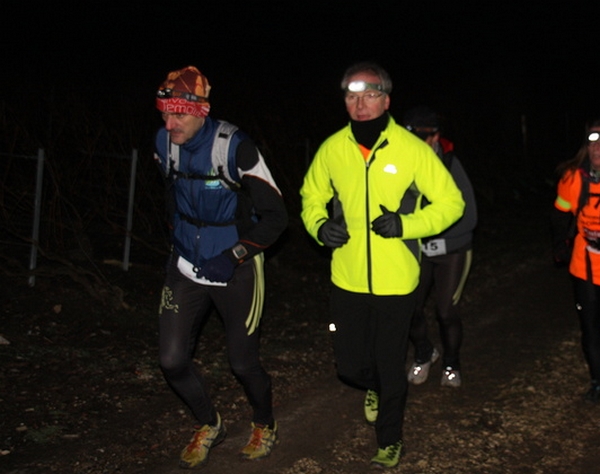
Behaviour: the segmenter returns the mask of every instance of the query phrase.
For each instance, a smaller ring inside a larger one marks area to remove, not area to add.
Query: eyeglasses
[[[209,100],[205,97],[199,96],[191,93],[180,91],[175,90],[169,88],[157,90],[157,97],[163,99],[174,98],[182,98],[189,101],[203,103]]]
[[[355,94],[351,93],[347,93],[345,96],[345,102],[348,104],[358,103],[359,100],[362,99],[364,103],[370,104],[375,102],[384,95],[382,92],[377,93],[375,92],[367,92],[366,94],[360,95]]]
[[[439,128],[435,127],[427,127],[423,128],[419,127],[415,127],[411,125],[407,125],[406,128],[408,130],[418,137],[425,141],[429,137],[434,135],[439,132]]]
[[[587,138],[588,144],[597,143],[600,139],[600,132],[595,131],[591,131],[593,132],[590,132]]]

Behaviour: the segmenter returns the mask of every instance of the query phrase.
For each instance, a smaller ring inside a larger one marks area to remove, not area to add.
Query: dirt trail
[[[460,390],[442,389],[439,385],[441,366],[435,365],[426,384],[410,389],[405,432],[406,454],[396,472],[427,473],[445,472],[462,473],[570,472],[595,473],[600,460],[592,438],[587,439],[589,450],[579,458],[570,460],[572,471],[536,469],[535,465],[547,455],[543,451],[560,440],[524,439],[515,445],[508,432],[503,434],[507,446],[483,446],[481,452],[474,452],[475,445],[471,438],[492,439],[507,423],[505,412],[513,402],[507,394],[523,378],[529,386],[523,389],[534,393],[542,388],[536,385],[552,375],[552,364],[544,364],[557,356],[556,349],[567,341],[570,351],[577,353],[578,347],[572,342],[577,332],[577,322],[572,312],[567,272],[551,268],[544,257],[525,262],[515,262],[515,270],[509,278],[492,285],[464,308],[465,336],[463,355],[464,386]],[[246,422],[229,427],[229,438],[212,452],[209,466],[204,470],[207,474],[236,473],[242,474],[263,473],[359,473],[367,471],[367,462],[375,449],[374,435],[362,420],[362,393],[345,386],[336,379],[332,369],[330,375],[302,396],[301,401],[277,407],[282,440],[270,459],[255,463],[241,462],[235,454],[247,436]],[[593,429],[593,423],[585,413],[590,407],[579,402],[578,392],[586,386],[585,372],[579,369],[579,386],[563,385],[564,395],[573,406],[580,422]],[[172,462],[145,473],[177,473],[175,452]],[[561,437],[576,436],[578,425],[554,427]],[[505,450],[512,451],[512,456],[506,456]],[[540,364],[548,373],[540,372]],[[535,449],[526,446],[535,443]],[[593,406],[596,416],[600,412]]]
[[[249,429],[247,421],[238,422],[232,425],[227,425],[228,433],[227,439],[212,452],[209,464],[201,472],[208,474],[238,473],[242,474],[265,473],[282,473],[296,465],[304,458],[310,458],[320,465],[331,456],[331,446],[333,442],[352,430],[356,421],[354,415],[362,400],[360,393],[343,385],[337,381],[333,372],[303,394],[301,403],[286,404],[277,408],[278,422],[280,426],[280,441],[270,458],[256,462],[248,462],[239,459],[237,453],[247,440]],[[177,453],[174,452],[172,461],[143,472],[160,474],[179,473],[186,472],[177,468]]]
[[[462,355],[464,385],[460,390],[440,388],[441,363],[433,366],[429,380],[421,386],[410,388],[405,423],[405,455],[395,472],[415,474],[600,474],[599,434],[600,430],[600,405],[585,404],[580,397],[588,383],[588,372],[583,360],[567,271],[553,268],[545,240],[540,243],[540,229],[545,229],[547,202],[540,202],[540,206],[483,217],[475,243],[474,264],[461,306],[465,331]],[[0,395],[1,472],[10,474],[63,473],[86,474],[181,474],[177,456],[189,438],[189,417],[164,383],[156,365],[155,299],[162,275],[120,275],[138,305],[135,312],[110,315],[93,306],[75,289],[59,289],[49,284],[33,298],[28,291],[3,298],[2,329],[13,343],[1,349],[0,383],[7,394]],[[269,262],[269,313],[263,327],[263,357],[274,378],[275,401],[281,441],[270,458],[256,463],[242,462],[236,454],[248,437],[247,407],[240,389],[224,365],[222,330],[209,324],[202,345],[202,367],[216,384],[215,398],[230,435],[211,454],[210,462],[201,472],[208,474],[354,474],[368,472],[368,461],[376,449],[374,432],[362,418],[363,393],[343,385],[335,376],[326,325],[328,260],[307,247],[299,237],[278,260]],[[433,322],[431,334],[438,348],[437,325]],[[53,313],[54,304],[65,302],[61,314]],[[62,361],[71,362],[66,373]]]

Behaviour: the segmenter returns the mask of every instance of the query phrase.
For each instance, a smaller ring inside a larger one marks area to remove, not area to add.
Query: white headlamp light
[[[347,91],[354,92],[361,92],[365,91],[369,89],[377,91],[384,92],[382,84],[374,83],[369,83],[365,81],[351,81],[347,87]]]

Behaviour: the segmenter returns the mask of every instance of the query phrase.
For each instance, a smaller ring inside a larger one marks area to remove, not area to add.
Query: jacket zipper
[[[370,225],[371,221],[369,207],[369,184],[368,177],[370,166],[375,160],[377,151],[378,151],[388,145],[388,141],[386,138],[382,143],[373,150],[371,158],[366,162],[365,175],[366,202],[365,203],[366,213],[367,251],[367,273],[369,293],[373,295],[373,278],[371,250],[371,242]]]

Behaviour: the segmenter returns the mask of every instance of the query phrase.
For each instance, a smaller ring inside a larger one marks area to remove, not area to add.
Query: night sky
[[[341,126],[345,120],[338,84],[345,67],[358,60],[375,60],[389,71],[394,81],[392,112],[398,119],[408,106],[427,103],[439,109],[448,118],[448,131],[464,142],[479,138],[497,148],[504,140],[518,143],[522,116],[526,116],[533,147],[552,161],[565,158],[578,146],[583,121],[600,112],[598,88],[599,60],[598,45],[599,2],[488,2],[465,2],[387,1],[253,1],[239,2],[200,1],[176,2],[125,1],[47,2],[41,6],[15,1],[3,5],[0,33],[3,61],[2,100],[14,100],[14,92],[23,89],[32,94],[49,90],[79,91],[103,102],[123,96],[139,102],[141,108],[153,105],[153,92],[169,70],[193,64],[204,72],[213,86],[213,111],[227,111],[268,101],[279,106],[283,123],[299,124],[299,117],[320,117],[318,124],[324,137]],[[480,143],[475,153],[482,153],[486,146]]]

